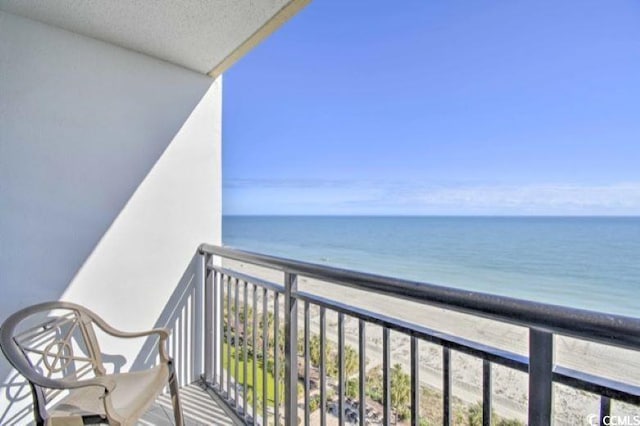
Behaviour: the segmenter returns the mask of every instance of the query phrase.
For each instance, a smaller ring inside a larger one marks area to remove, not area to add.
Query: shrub
[[[309,400],[309,412],[312,413],[316,411],[320,406],[320,396],[318,395],[313,395]]]
[[[358,397],[358,379],[353,378],[347,381],[346,385],[345,394],[346,396],[354,399]]]

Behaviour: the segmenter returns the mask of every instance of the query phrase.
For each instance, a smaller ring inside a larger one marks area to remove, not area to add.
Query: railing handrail
[[[640,348],[640,319],[618,315],[573,308],[472,291],[464,290],[421,282],[389,277],[267,255],[241,250],[207,244],[201,244],[199,248],[200,253],[222,257],[314,278],[349,287],[430,305],[434,305],[452,310],[535,329],[552,332],[597,342],[635,349]]]

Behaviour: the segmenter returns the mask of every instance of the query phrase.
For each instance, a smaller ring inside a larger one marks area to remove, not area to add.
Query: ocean
[[[640,317],[640,217],[404,217],[326,216],[224,216],[223,221],[223,245],[278,256],[424,282],[554,304],[636,317]]]

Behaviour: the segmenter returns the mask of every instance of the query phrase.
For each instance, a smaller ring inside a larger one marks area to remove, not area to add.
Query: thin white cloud
[[[640,215],[640,182],[634,182],[594,185],[555,184],[505,185],[441,184],[436,186],[413,182],[388,182],[337,180],[274,180],[265,181],[244,181],[240,184],[225,185],[225,193],[233,204],[227,209],[227,213],[356,214],[539,214],[562,215]]]
[[[636,209],[640,209],[640,183],[624,183],[620,184],[588,186],[584,185],[538,185],[516,186],[478,186],[450,188],[442,188],[427,190],[417,196],[415,200],[425,205],[452,205],[485,207],[489,206],[524,207],[528,206],[567,207],[610,207]]]

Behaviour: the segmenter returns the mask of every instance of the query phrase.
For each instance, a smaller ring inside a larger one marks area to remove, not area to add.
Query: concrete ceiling
[[[0,0],[0,9],[12,13],[94,38],[180,65],[200,73],[217,76],[251,48],[300,10],[309,0],[102,0]]]

